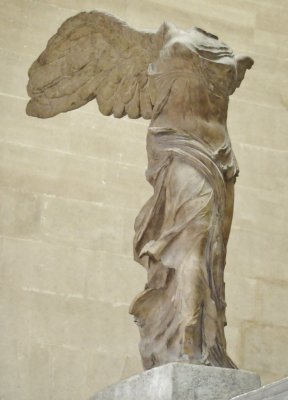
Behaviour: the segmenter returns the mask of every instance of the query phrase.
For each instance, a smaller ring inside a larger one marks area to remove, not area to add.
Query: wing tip
[[[29,116],[35,117],[39,118],[44,119],[52,117],[56,115],[56,113],[52,113],[51,110],[48,110],[47,107],[41,107],[38,102],[37,102],[32,99],[28,102],[28,103],[26,107],[26,114]]]

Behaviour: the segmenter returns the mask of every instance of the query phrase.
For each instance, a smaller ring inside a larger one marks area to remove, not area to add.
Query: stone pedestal
[[[247,392],[260,387],[260,378],[256,374],[246,371],[214,367],[201,366],[189,364],[176,363],[172,363],[152,369],[108,387],[94,396],[91,400],[229,400],[233,397]]]
[[[237,396],[231,400],[287,400],[288,398],[288,378],[287,378],[280,381],[275,382],[271,384],[264,386],[261,388],[239,396]]]

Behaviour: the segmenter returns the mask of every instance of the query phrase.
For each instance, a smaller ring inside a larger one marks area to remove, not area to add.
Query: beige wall
[[[27,69],[63,20],[81,10],[106,9],[139,28],[158,28],[164,19],[184,28],[196,25],[217,34],[238,52],[246,52],[255,59],[255,65],[230,101],[229,130],[241,170],[237,184],[235,214],[228,252],[226,280],[228,308],[228,326],[226,330],[229,351],[239,367],[258,372],[266,383],[287,374],[288,324],[287,301],[288,276],[287,259],[288,238],[287,217],[288,186],[287,113],[288,97],[283,85],[287,79],[287,0],[71,0],[0,0],[0,102],[1,106],[0,179],[0,255],[1,263],[0,400],[84,400],[105,385],[141,370],[137,347],[138,331],[128,313],[129,302],[144,286],[145,272],[132,261],[133,221],[151,191],[144,177],[146,162],[145,145],[146,121],[118,120],[101,116],[94,101],[79,110],[47,120],[39,120],[25,116]]]

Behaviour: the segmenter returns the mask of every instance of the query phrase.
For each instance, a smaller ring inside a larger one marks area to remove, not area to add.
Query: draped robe
[[[139,347],[145,369],[174,361],[237,368],[227,354],[224,330],[226,323],[225,312],[226,308],[224,274],[226,251],[233,213],[234,185],[239,170],[231,145],[226,126],[229,93],[231,93],[236,72],[234,55],[229,49],[212,38],[211,45],[205,48],[195,40],[193,44],[184,37],[182,41],[173,39],[162,52],[160,59],[149,67],[150,78],[156,88],[157,96],[147,139],[148,168],[146,174],[147,179],[154,189],[154,194],[143,207],[135,222],[134,255],[136,261],[147,269],[148,280],[144,291],[137,296],[131,306],[130,311],[139,327],[141,339]]]
[[[226,353],[226,346],[224,333],[225,319],[225,304],[224,272],[226,248],[223,232],[223,223],[225,210],[226,185],[223,173],[231,176],[225,180],[234,179],[239,171],[229,142],[214,152],[193,136],[167,128],[150,128],[147,139],[148,162],[147,179],[154,188],[154,194],[142,209],[135,222],[134,257],[148,270],[148,282],[144,291],[135,299],[130,310],[139,326],[141,335],[140,350],[145,368],[149,368],[172,361],[181,361],[236,368]]]

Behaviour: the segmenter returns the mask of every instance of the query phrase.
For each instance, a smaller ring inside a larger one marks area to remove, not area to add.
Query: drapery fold
[[[233,155],[227,150],[218,152],[208,148],[193,136],[170,129],[150,128],[147,139],[148,167],[146,174],[147,179],[154,188],[154,193],[142,209],[135,222],[134,254],[136,260],[147,269],[148,281],[144,291],[138,295],[131,306],[130,310],[139,326],[141,338],[140,347],[143,362],[145,369],[175,360],[211,365],[237,368],[226,353],[226,345],[224,333],[225,319],[225,299],[224,274],[226,247],[223,231],[226,192],[225,173],[237,175],[237,164],[233,164]]]

